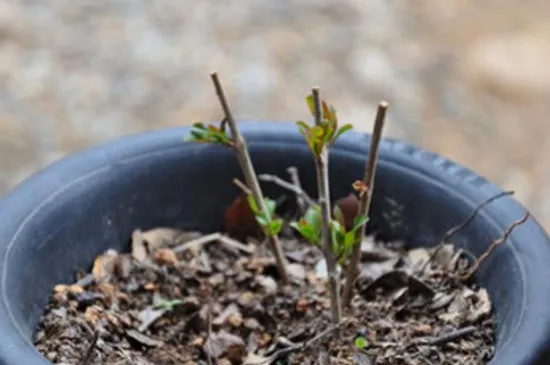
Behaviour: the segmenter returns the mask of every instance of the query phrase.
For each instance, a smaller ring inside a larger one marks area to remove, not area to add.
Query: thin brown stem
[[[467,227],[474,219],[482,209],[492,202],[505,196],[512,195],[514,194],[514,191],[504,191],[490,197],[482,202],[477,206],[466,220],[459,224],[446,231],[438,245],[433,251],[429,257],[419,270],[418,275],[422,275],[430,263],[444,246],[453,235]]]
[[[297,198],[304,200],[306,205],[311,206],[315,204],[315,203],[301,187],[295,183],[290,183],[282,179],[277,176],[269,174],[260,174],[258,178],[262,181],[266,182],[270,182],[275,184],[279,186],[296,194]]]
[[[252,192],[243,182],[236,178],[234,178],[233,181],[234,184],[247,195],[251,195],[252,193]]]
[[[461,281],[468,281],[474,274],[478,269],[483,261],[487,259],[493,251],[495,249],[501,244],[506,241],[515,228],[526,222],[529,217],[530,217],[530,213],[527,211],[523,217],[513,222],[506,230],[502,236],[498,239],[493,241],[482,255],[478,257],[474,263],[468,270],[465,274],[461,275],[451,275],[455,278]]]
[[[240,132],[234,119],[221,84],[218,77],[217,73],[213,72],[211,76],[216,92],[225,115],[225,118],[230,128],[239,162],[245,178],[246,183],[250,189],[258,207],[264,214],[268,214],[265,204],[263,195],[249,154],[246,143]],[[268,241],[276,259],[278,272],[284,284],[289,282],[289,277],[286,268],[286,261],[277,236],[273,235],[268,237]]]
[[[297,204],[299,211],[300,215],[304,215],[309,207],[313,206],[313,200],[303,191],[300,180],[297,167],[293,166],[287,167],[287,172],[289,173],[291,180],[294,186],[298,187],[300,190],[304,192],[303,196],[297,194],[296,200],[297,198]],[[308,202],[305,201],[308,200]]]
[[[328,150],[324,145],[319,154],[314,154],[317,177],[318,191],[318,201],[321,209],[322,221],[322,245],[327,266],[327,270],[331,305],[332,323],[337,326],[341,321],[340,281],[337,275],[336,262],[335,256],[332,250],[330,224],[331,218],[328,170]],[[321,103],[319,95],[319,89],[315,87],[312,91],[314,106],[314,111],[315,123],[317,126],[321,125]]]
[[[363,183],[366,188],[360,195],[358,214],[364,216],[368,216],[370,208],[373,190],[379,144],[382,136],[382,132],[388,107],[386,100],[379,103],[375,120],[373,132],[371,138],[371,142],[368,160],[363,179]],[[350,261],[346,274],[346,279],[344,287],[343,300],[343,306],[345,307],[349,305],[353,296],[353,291],[359,263],[361,243],[365,237],[366,223],[358,231],[355,245],[351,254]]]

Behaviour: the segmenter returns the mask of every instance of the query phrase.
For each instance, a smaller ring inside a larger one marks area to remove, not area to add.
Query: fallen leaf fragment
[[[162,347],[164,344],[164,342],[159,340],[154,339],[139,332],[135,330],[127,330],[126,333],[129,339],[133,340],[138,343],[142,345],[144,345],[148,347]]]
[[[125,278],[129,276],[131,269],[131,262],[128,255],[118,253],[116,250],[110,249],[95,259],[92,270],[93,277],[97,282],[101,281],[110,276],[115,275],[121,278]]]
[[[99,281],[105,277],[114,273],[115,263],[118,253],[116,250],[110,249],[95,259],[93,264],[92,273],[95,279]]]
[[[206,341],[203,347],[206,354],[211,358],[216,360],[225,357],[230,360],[233,365],[242,364],[244,357],[246,354],[246,346],[244,341],[239,337],[224,331],[220,331],[220,332],[212,334]]]
[[[290,264],[287,264],[287,270],[288,272],[291,276],[299,281],[303,281],[306,277],[306,270],[304,266],[300,264],[294,263]]]
[[[162,248],[158,250],[157,250],[154,255],[154,260],[159,266],[175,267],[179,261],[176,255],[171,249],[167,248]]]
[[[139,322],[140,320],[140,325],[138,329],[139,332],[143,332],[166,313],[166,310],[162,309],[155,309],[152,307],[148,307],[141,311],[138,316]]]
[[[67,285],[59,284],[61,285],[56,285],[54,288],[54,293],[69,293],[74,295],[78,295],[84,293],[84,289],[81,287],[77,285]]]
[[[218,316],[212,321],[212,325],[220,327],[229,322],[230,322],[230,318],[234,316],[233,321],[239,321],[235,317],[241,318],[239,323],[242,323],[242,316],[240,312],[239,308],[236,304],[232,303],[225,308],[222,313]]]
[[[477,298],[477,302],[472,312],[468,314],[467,320],[470,322],[476,322],[483,318],[487,316],[491,313],[491,304],[489,296],[487,290],[481,287],[476,294]]]
[[[135,230],[132,235],[132,256],[138,261],[142,261],[148,258],[150,254],[163,247],[178,245],[182,244],[192,239],[199,237],[201,235],[196,232],[187,232],[173,228],[161,227],[145,231]]]

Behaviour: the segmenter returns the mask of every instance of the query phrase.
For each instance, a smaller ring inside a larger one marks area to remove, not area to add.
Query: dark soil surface
[[[125,254],[109,251],[96,259],[91,273],[79,275],[76,285],[56,285],[35,339],[38,350],[54,363],[86,365],[210,364],[484,364],[492,357],[494,334],[490,302],[485,290],[469,283],[464,284],[449,274],[464,270],[467,260],[449,244],[443,247],[421,274],[419,269],[431,254],[427,249],[408,250],[400,244],[376,243],[369,239],[362,243],[362,268],[353,302],[335,339],[331,337],[330,307],[321,252],[313,245],[291,238],[281,239],[290,265],[292,284],[281,285],[273,257],[263,244],[252,242],[244,244],[220,234],[206,235],[161,228],[151,231],[134,233],[132,252]]]

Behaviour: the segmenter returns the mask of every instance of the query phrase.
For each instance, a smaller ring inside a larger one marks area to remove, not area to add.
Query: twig
[[[233,183],[247,195],[253,195],[252,192],[243,182],[236,178],[234,178],[233,181]]]
[[[184,244],[173,249],[173,253],[179,253],[189,249],[201,246],[212,242],[217,241],[231,249],[240,251],[250,256],[254,251],[254,249],[238,241],[220,233],[216,232],[198,238],[187,242]]]
[[[361,192],[358,213],[359,215],[368,216],[370,208],[374,183],[376,168],[378,149],[386,116],[388,104],[385,100],[379,103],[375,120],[373,132],[371,138],[371,142],[368,160],[363,179],[363,184],[367,191]],[[351,254],[350,261],[346,274],[346,277],[343,296],[343,306],[347,307],[350,303],[353,296],[353,291],[359,263],[361,244],[365,235],[366,223],[358,231],[355,245]]]
[[[330,226],[331,216],[328,169],[328,151],[325,145],[322,150],[314,155],[317,176],[318,194],[318,201],[321,209],[322,223],[322,235],[321,233],[322,246],[327,266],[328,279],[330,296],[332,321],[333,325],[340,323],[341,319],[340,282],[337,276],[336,263],[335,255],[332,250],[332,243]],[[321,104],[318,87],[314,87],[312,90],[314,110],[315,123],[318,127],[322,124]]]
[[[447,231],[441,239],[438,245],[431,254],[427,261],[423,265],[419,270],[418,275],[422,275],[430,263],[444,246],[448,242],[449,238],[461,230],[467,227],[475,218],[480,211],[489,204],[494,201],[505,196],[512,195],[514,194],[514,191],[504,191],[490,197],[484,201],[479,204],[465,221],[453,227]]]
[[[282,179],[277,176],[269,174],[260,174],[258,177],[260,181],[270,182],[275,184],[296,194],[297,200],[300,199],[305,200],[305,203],[309,206],[313,206],[315,203],[302,188],[294,183],[290,183]]]
[[[238,129],[230,109],[221,84],[218,77],[217,72],[212,72],[211,76],[216,92],[223,110],[232,135],[237,156],[247,184],[251,191],[258,207],[261,212],[267,214],[267,210],[265,204],[263,195],[246,145],[245,140]],[[289,283],[289,277],[286,268],[286,260],[283,253],[277,236],[273,235],[268,237],[269,242],[277,263],[277,269],[283,283]]]
[[[93,356],[95,347],[99,339],[99,331],[95,330],[91,341],[89,345],[83,358],[79,361],[78,365],[88,365],[91,363]]]
[[[192,240],[187,242],[184,244],[174,248],[172,251],[175,253],[179,253],[187,250],[193,248],[212,242],[218,240],[222,237],[222,234],[218,232],[214,233],[212,233]]]
[[[469,326],[453,331],[453,332],[436,337],[425,337],[414,339],[407,345],[407,347],[420,345],[425,346],[437,346],[445,344],[462,338],[473,333],[478,329],[474,326]]]
[[[306,350],[322,339],[330,334],[348,321],[343,321],[336,325],[332,325],[328,328],[309,340],[301,343],[296,344],[286,348],[284,348],[275,352],[264,360],[257,362],[253,362],[243,364],[245,365],[266,365],[270,364],[274,362],[279,358],[286,355],[294,352]]]
[[[487,259],[494,249],[501,244],[506,241],[515,228],[524,223],[525,223],[530,216],[530,212],[526,212],[523,217],[515,221],[508,227],[504,233],[499,239],[495,240],[491,243],[487,249],[474,263],[468,270],[465,275],[451,275],[455,278],[462,281],[466,281],[469,280],[479,267],[484,260]]]
[[[242,252],[248,255],[250,255],[254,253],[255,249],[236,240],[225,235],[222,235],[218,240],[223,244],[232,249],[234,249]]]
[[[296,197],[298,209],[300,215],[304,215],[309,207],[313,204],[305,202],[307,200],[313,203],[313,201],[302,188],[301,183],[299,176],[297,167],[291,166],[286,169],[289,174],[293,185],[297,187],[304,192],[304,195],[297,195]]]
[[[212,334],[212,305],[210,299],[208,303],[207,320],[207,335],[205,341],[205,345],[210,338],[211,338]],[[213,362],[209,352],[205,350],[207,359],[208,365],[213,365]]]

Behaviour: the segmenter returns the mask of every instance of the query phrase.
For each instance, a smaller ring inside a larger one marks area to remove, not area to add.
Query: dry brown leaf
[[[468,315],[467,320],[471,322],[476,322],[483,318],[487,316],[491,313],[491,302],[487,290],[481,287],[476,294],[477,298],[477,302],[472,312]]]
[[[85,312],[84,317],[87,321],[93,324],[95,324],[99,319],[101,315],[101,312],[99,308],[95,306],[91,306],[87,308]]]
[[[235,316],[240,318],[240,322],[242,323],[242,316],[240,312],[239,308],[236,304],[232,303],[231,303],[224,309],[222,313],[213,320],[212,323],[215,326],[223,326],[225,323],[230,322],[230,317],[235,317]]]
[[[204,350],[208,356],[213,359],[220,359],[221,357],[225,357],[230,360],[233,365],[242,364],[244,356],[246,355],[246,346],[244,341],[239,337],[224,331],[219,332],[211,335],[206,341],[204,345]]]
[[[151,253],[163,247],[178,245],[200,236],[197,232],[185,232],[179,229],[162,227],[153,229],[147,231],[135,230],[132,235],[132,257],[138,261],[142,261],[148,258]]]
[[[128,330],[127,329],[126,334],[130,340],[131,339],[143,345],[150,347],[162,347],[164,344],[164,342],[159,340],[154,339],[139,332],[135,330]]]
[[[54,293],[69,293],[75,295],[76,295],[80,294],[84,292],[84,290],[81,286],[77,285],[67,285],[59,284],[61,285],[56,285],[54,288]]]
[[[157,250],[154,255],[154,261],[158,264],[162,266],[175,267],[179,261],[176,255],[171,249],[167,248],[162,248],[158,250]]]
[[[118,255],[117,250],[109,249],[103,254],[97,257],[94,262],[92,270],[92,273],[95,279],[98,281],[106,277],[107,276],[112,275],[115,271],[116,263]]]
[[[287,264],[287,270],[288,272],[291,276],[299,281],[303,281],[306,277],[306,270],[304,266],[300,264],[294,263],[290,264]]]

